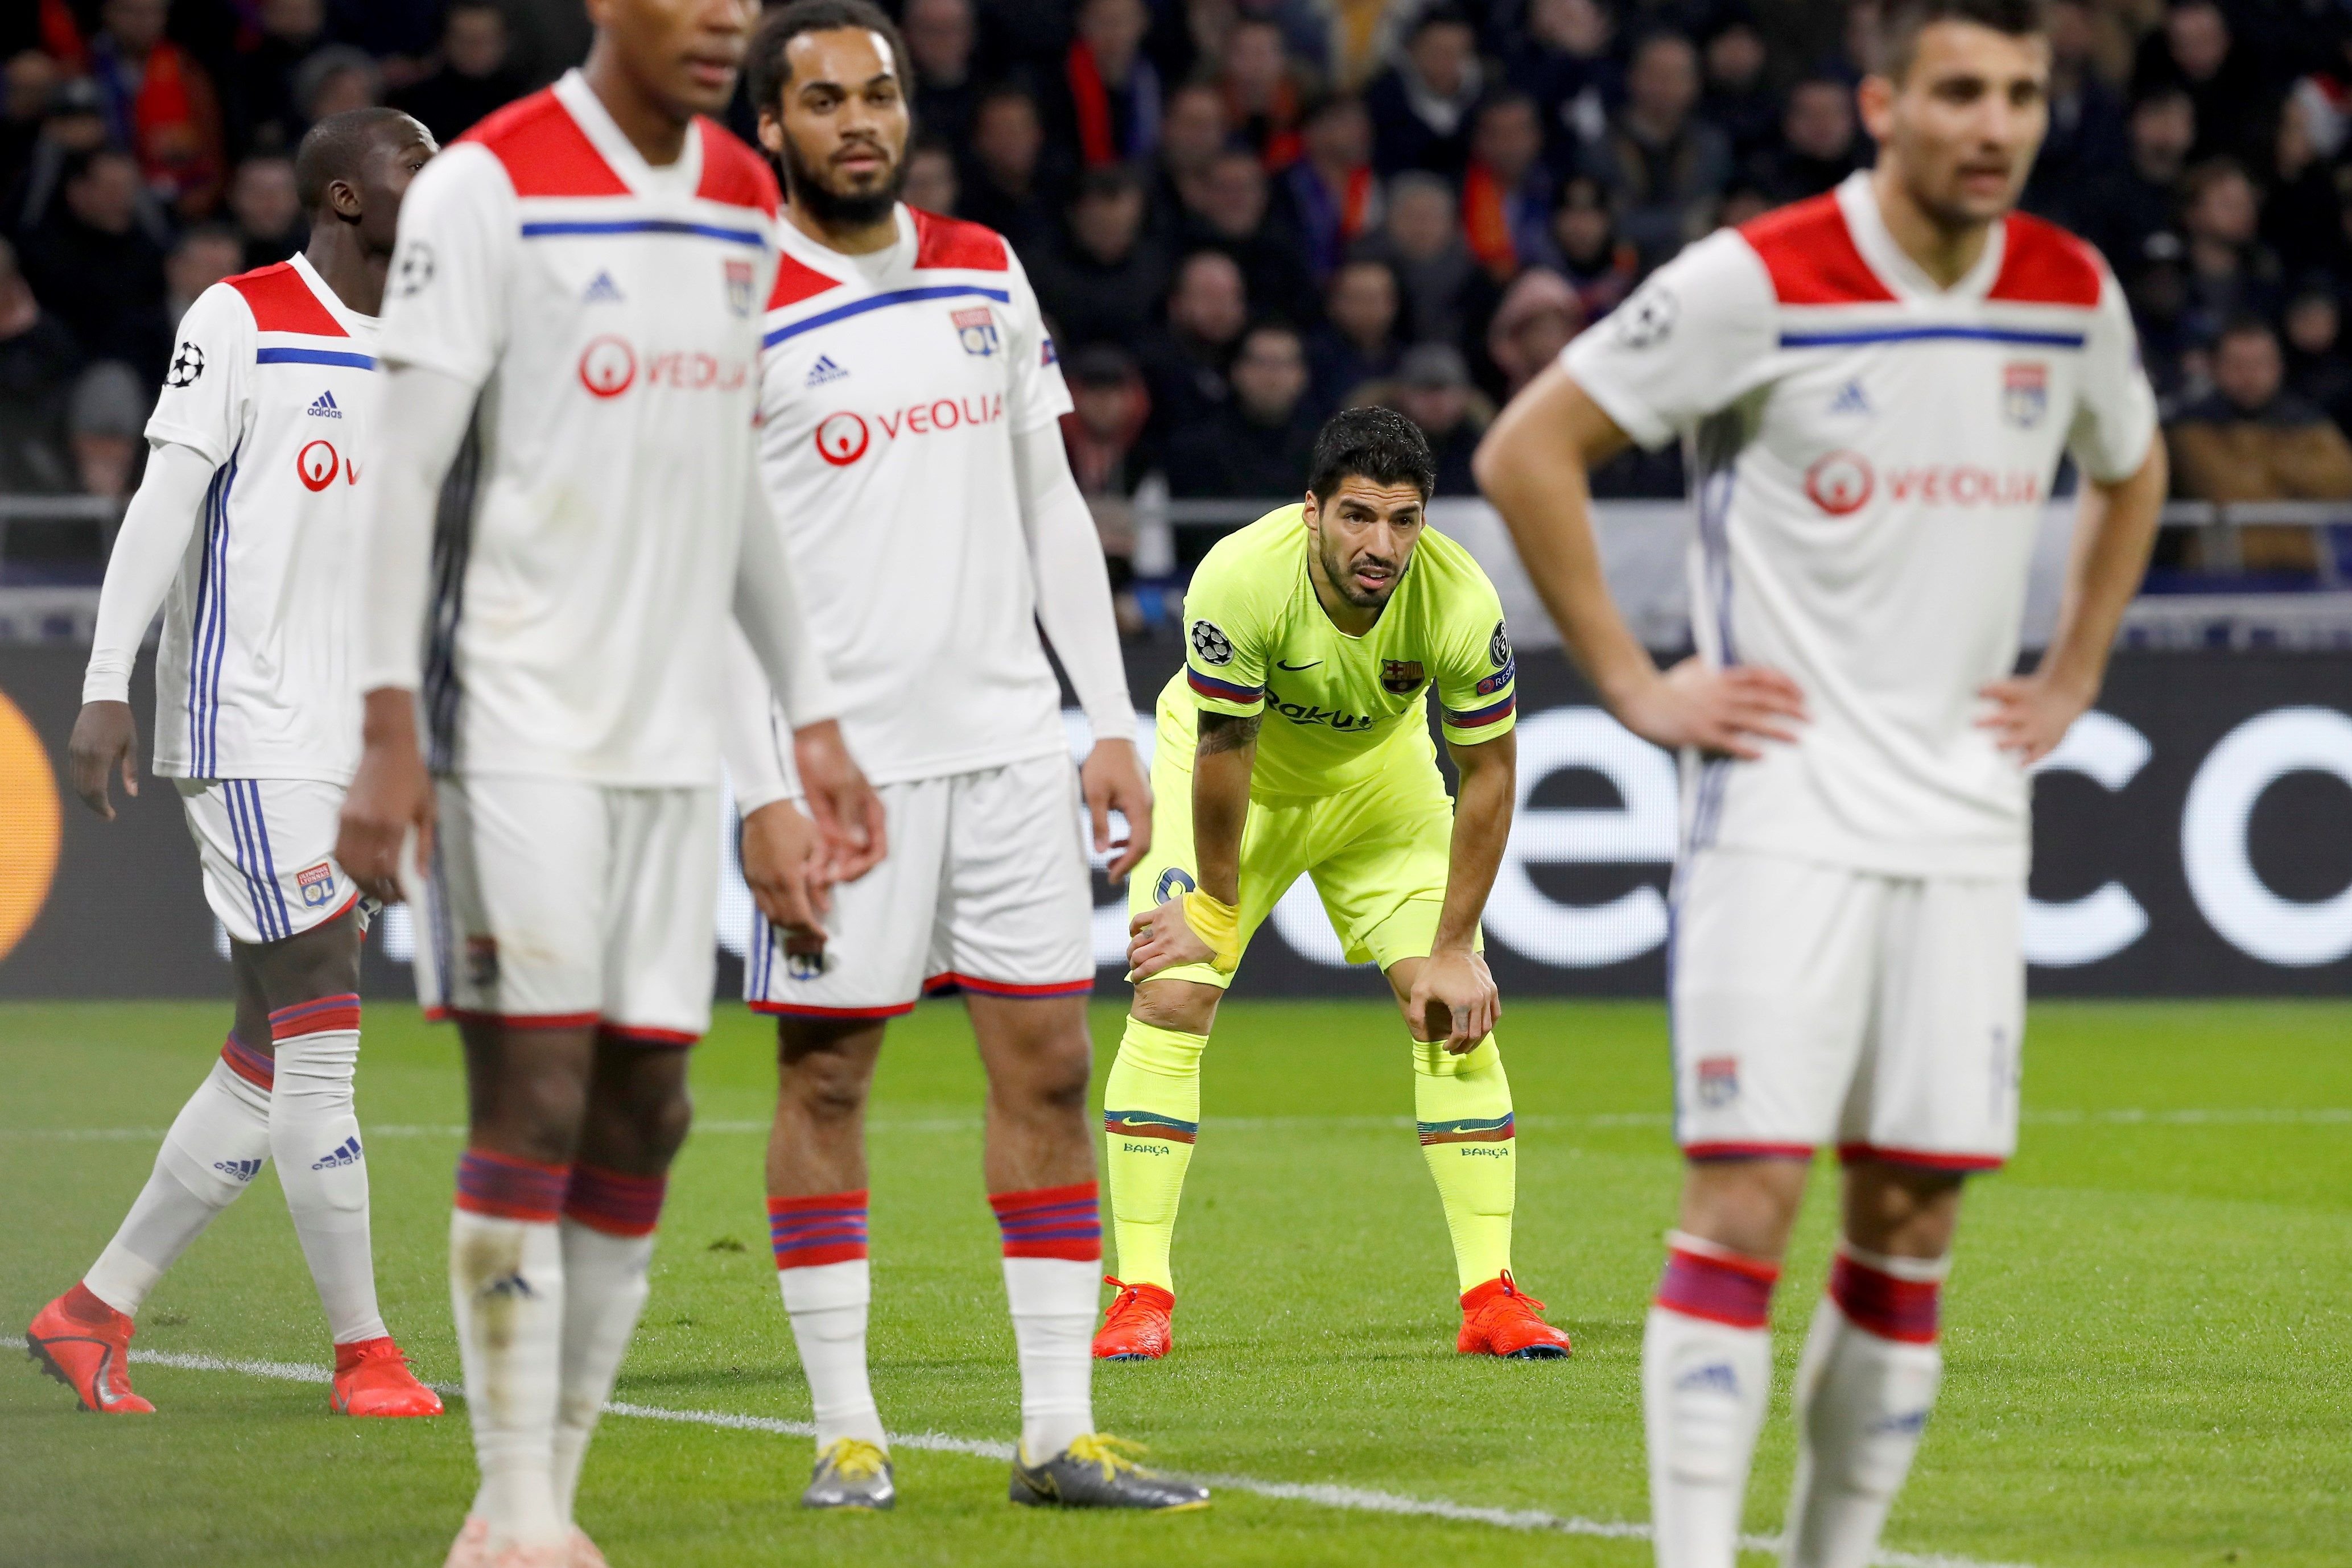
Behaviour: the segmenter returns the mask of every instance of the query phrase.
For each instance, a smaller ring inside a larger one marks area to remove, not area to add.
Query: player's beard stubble
[[[790,200],[804,207],[821,226],[830,229],[853,229],[877,223],[890,214],[898,202],[907,166],[903,155],[891,159],[886,178],[877,189],[865,192],[841,192],[829,187],[818,171],[803,160],[798,149],[787,136],[782,149]]]

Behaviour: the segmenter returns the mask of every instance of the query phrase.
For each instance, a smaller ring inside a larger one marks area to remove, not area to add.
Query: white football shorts
[[[341,916],[360,896],[332,856],[345,789],[341,784],[306,780],[176,780],[199,855],[207,902],[236,942],[251,945],[284,941]]]
[[[757,1012],[809,1017],[882,1018],[907,1013],[920,995],[961,991],[992,996],[1045,997],[1088,994],[1093,988],[1092,892],[1082,833],[1077,773],[1066,752],[971,773],[880,785],[890,849],[885,860],[859,881],[835,889],[822,956],[787,954],[782,936],[756,916],[746,967],[746,999]]]
[[[437,780],[438,812],[416,963],[419,995],[432,1016],[488,1016],[524,1027],[599,1026],[607,1033],[656,1046],[688,1046],[707,1033],[714,978],[719,792],[714,788],[632,788],[527,776],[451,777]]]
[[[1890,877],[1770,855],[1708,848],[1678,868],[1669,975],[1677,1139],[1690,1159],[1806,1155],[1833,1139],[1843,1160],[1874,1159],[1958,1173],[1997,1168],[2015,1151],[2024,994],[2021,929],[2024,890],[2018,879]]]

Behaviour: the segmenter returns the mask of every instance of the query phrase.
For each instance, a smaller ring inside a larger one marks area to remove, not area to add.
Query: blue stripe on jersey
[[[194,618],[190,683],[190,768],[194,777],[210,777],[217,764],[217,729],[220,678],[227,644],[226,577],[227,569],[230,497],[236,475],[239,445],[216,474],[207,499],[208,510],[205,552],[200,572],[196,613]]]
[[[259,858],[254,847],[253,826],[247,818],[241,781],[224,781],[220,786],[231,831],[236,864],[245,883],[255,919],[256,929],[262,943],[278,940],[280,934],[276,929],[261,889]]]
[[[519,232],[526,238],[635,234],[655,234],[692,236],[760,247],[765,247],[766,237],[759,229],[740,229],[673,219],[616,219],[609,220],[554,220],[523,223]]]
[[[278,930],[281,937],[291,937],[290,912],[286,905],[282,884],[276,870],[258,784],[246,780],[245,784],[253,826],[261,849],[264,880],[275,905]]]
[[[1009,291],[971,284],[953,284],[911,288],[881,293],[845,304],[770,331],[762,339],[762,347],[772,347],[800,334],[869,311],[895,305],[958,297],[982,297],[1009,305]]]
[[[203,676],[212,600],[221,591],[215,563],[217,535],[222,525],[217,503],[227,468],[226,463],[215,469],[204,501],[205,541],[191,620],[191,647],[185,707],[191,772],[202,777],[200,751]]]
[[[283,363],[319,364],[373,371],[378,367],[374,356],[354,353],[288,347],[264,347],[257,351],[256,358],[258,364]]]
[[[1783,349],[1851,346],[1874,343],[1915,341],[1971,341],[2058,348],[2082,348],[2086,341],[2084,333],[1965,326],[1918,326],[1813,332],[1782,332],[1779,342]]]

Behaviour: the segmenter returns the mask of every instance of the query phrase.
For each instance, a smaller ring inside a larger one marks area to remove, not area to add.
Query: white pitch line
[[[1210,1487],[1332,1509],[1610,1540],[1647,1541],[1652,1528],[1640,1522],[1599,1521],[1538,1510],[1479,1506],[1339,1484],[1279,1482],[1231,1475],[1204,1475],[1198,1478]],[[604,1407],[607,1415],[806,1438],[815,1436],[812,1423],[739,1413],[675,1409],[613,1400]],[[314,1384],[331,1383],[331,1370],[322,1365],[223,1358],[199,1353],[133,1350],[131,1362],[183,1370],[230,1373],[272,1380]],[[927,1432],[888,1435],[891,1447],[1009,1461],[1015,1454],[1012,1443]],[[1872,1560],[1874,1568],[2031,1568],[2027,1564],[1993,1563],[1951,1555],[1883,1549]],[[1739,1545],[1748,1552],[1777,1553],[1782,1544],[1777,1536],[1744,1535]],[[444,1398],[464,1398],[461,1386],[430,1384]],[[0,1340],[0,1348],[23,1349],[26,1342],[13,1336]]]

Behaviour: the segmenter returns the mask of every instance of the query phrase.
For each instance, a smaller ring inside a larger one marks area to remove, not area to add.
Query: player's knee
[[[641,1160],[639,1170],[666,1169],[686,1140],[692,1121],[692,1102],[682,1083],[648,1093],[631,1108],[635,1136]]]
[[[1038,1110],[1054,1114],[1085,1113],[1091,1078],[1091,1049],[1087,1037],[1082,1030],[1074,1032],[1074,1037],[1055,1039],[1034,1056],[1033,1071],[1026,1075],[1030,1100]]]
[[[1130,1008],[1130,1016],[1153,1027],[1196,1035],[1209,1034],[1222,993],[1214,987],[1186,982],[1158,981],[1137,986]]]
[[[1730,1161],[1693,1162],[1687,1168],[1678,1222],[1684,1231],[1750,1256],[1776,1258],[1782,1255],[1802,1196],[1809,1163],[1801,1160],[1745,1159]]]
[[[1847,1166],[1845,1173],[1844,1233],[1849,1241],[1864,1250],[1903,1258],[1937,1258],[1950,1251],[1964,1180],[1959,1173],[1864,1159]]]
[[[499,1151],[551,1164],[570,1164],[580,1144],[587,1109],[585,1087],[567,1075],[545,1074],[504,1084],[488,1116],[477,1115],[476,1132],[490,1131],[490,1144]]]
[[[780,1080],[782,1091],[810,1119],[820,1123],[839,1123],[861,1117],[868,1097],[869,1079],[864,1064],[833,1052],[814,1052],[784,1063]]]

